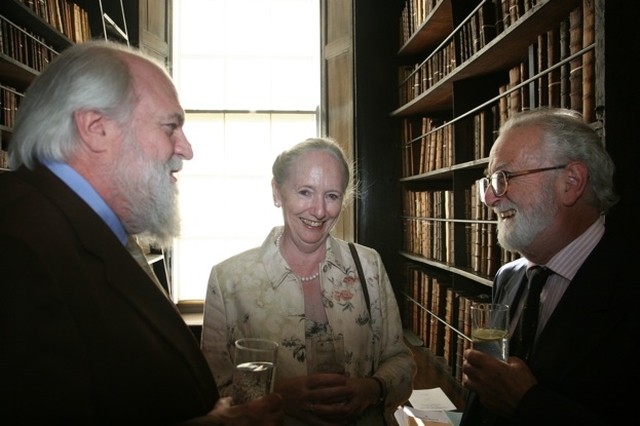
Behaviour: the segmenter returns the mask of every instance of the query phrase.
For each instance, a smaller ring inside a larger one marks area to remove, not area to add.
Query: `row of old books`
[[[422,62],[411,66],[401,66],[399,69],[399,100],[400,104],[405,104],[416,98],[434,86],[448,75],[456,68],[455,47],[454,39],[452,40],[434,52]]]
[[[482,0],[477,9],[461,26],[456,36],[459,41],[461,60],[464,61],[480,50],[498,35],[513,24],[536,5],[537,0]],[[421,26],[433,10],[442,0],[406,0],[400,19],[400,46],[404,45]]]
[[[0,169],[9,169],[9,163],[8,156],[8,152],[2,149],[0,149]]]
[[[405,267],[405,288],[404,293],[407,298],[404,311],[404,326],[408,328],[422,340],[424,346],[430,349],[435,356],[442,357],[454,376],[460,381],[462,377],[462,358],[464,351],[471,346],[470,335],[470,308],[473,303],[490,301],[489,292],[479,293],[470,293],[453,287],[450,281],[436,276],[421,268],[412,264]]]
[[[425,258],[449,264],[453,263],[454,253],[454,223],[449,219],[453,219],[453,191],[412,191],[404,190],[403,195],[404,208],[403,227],[404,236],[403,249],[408,252],[419,255]]]
[[[67,36],[72,42],[79,43],[91,39],[91,33],[87,11],[74,2],[69,0],[20,0],[51,26]]]
[[[24,95],[7,86],[0,85],[0,124],[9,128],[13,127],[15,120],[15,116],[20,103],[24,96]]]
[[[510,91],[509,95],[501,98],[502,122],[511,114],[538,105],[546,105],[573,109],[582,112],[585,122],[593,122],[595,118],[595,76],[594,53],[592,49],[579,55],[580,51],[593,47],[593,9],[582,7],[575,10],[556,28],[538,36],[537,42],[531,47],[535,53],[534,64],[526,61],[511,69],[509,73],[509,83],[499,88],[502,94]],[[536,77],[531,84],[520,84],[532,77]],[[535,76],[530,74],[529,70],[534,70]],[[511,90],[519,85],[518,90]]]
[[[477,274],[491,279],[495,274],[500,266],[518,257],[517,253],[506,250],[497,243],[497,225],[495,212],[481,201],[478,189],[478,180],[471,187],[464,191],[465,217],[470,219],[465,228],[467,262],[467,266]]]
[[[515,24],[517,20],[534,7],[538,3],[537,0],[485,0],[484,3],[491,3],[493,6],[493,12],[495,15],[495,26],[496,34],[499,34],[511,25]]]
[[[455,247],[455,235],[456,221],[453,214],[453,191],[449,190],[422,191],[404,190],[403,195],[403,250],[426,259],[454,265]],[[464,192],[464,218],[458,221],[461,232],[464,225],[466,262],[465,266],[481,277],[492,278],[500,266],[518,257],[516,253],[504,249],[497,243],[497,227],[495,213],[480,200],[476,182]]]
[[[468,60],[501,33],[510,26],[514,24],[536,5],[536,0],[483,0],[479,5],[475,13],[471,14],[465,22],[461,25],[460,29],[456,34],[458,42],[461,62]]]
[[[556,27],[538,36],[536,43],[532,45],[530,51],[535,52],[529,58],[509,70],[509,82],[499,87],[500,99],[499,104],[501,124],[512,114],[541,105],[574,109],[582,113],[585,122],[590,123],[596,121],[595,89],[594,36],[595,14],[593,1],[585,1],[583,5],[573,10],[567,18]]]
[[[501,20],[501,16],[496,13],[496,4],[490,0],[484,0],[476,12],[469,16],[467,20],[461,25],[460,29],[456,34],[456,38],[459,46],[460,60],[462,62],[466,61],[483,48],[492,40],[494,39],[497,33],[496,28],[497,21]]]
[[[403,119],[401,131],[401,139],[403,146],[403,152],[402,171],[403,177],[415,176],[443,168],[453,166],[453,123],[449,123],[445,120],[428,117],[412,117]],[[471,116],[471,139],[469,143],[473,143],[473,158],[477,160],[487,157],[491,146],[497,137],[501,119],[499,105],[498,103],[482,110]]]
[[[456,66],[463,63],[477,53],[507,27],[515,22],[535,4],[535,0],[485,0],[480,2],[478,8],[456,30],[452,39],[442,45],[428,56],[424,61],[413,66],[400,66],[399,71],[399,99],[401,104],[406,104],[423,93],[436,84],[454,70]],[[401,40],[412,35],[421,25],[415,25],[411,20],[402,19]],[[429,15],[419,15],[422,23]],[[419,1],[418,11],[422,5]],[[411,9],[407,6],[408,14]]]
[[[595,52],[593,48],[595,44],[595,3],[591,0],[585,0],[582,6],[573,10],[567,19],[562,21],[560,25],[544,34],[539,35],[537,43],[534,47],[537,53],[537,68],[540,74],[536,82],[537,88],[537,103],[557,107],[564,107],[581,111],[586,122],[590,123],[595,121]]]
[[[407,43],[411,37],[420,27],[434,9],[438,3],[442,2],[442,0],[407,0],[404,5],[401,15],[400,22],[400,40],[401,46]]]
[[[592,123],[596,120],[594,45],[594,17],[593,2],[585,0],[583,5],[577,8],[555,28],[540,35],[530,49],[530,57],[511,68],[508,73],[508,82],[498,87],[496,93],[497,102],[484,108],[473,115],[472,141],[474,159],[486,158],[490,147],[497,137],[500,126],[513,114],[542,105],[556,107],[570,108],[582,112],[585,122]],[[404,118],[401,139],[404,145],[403,166],[402,171],[404,177],[417,175],[453,165],[453,123],[430,117]]]
[[[495,104],[485,109],[481,110],[472,116],[473,158],[476,160],[482,159],[488,157],[490,149],[494,142],[497,138],[500,125],[499,116],[499,108],[497,104]]]
[[[493,18],[495,34],[498,35],[515,23],[538,3],[538,0],[483,0],[483,11],[492,18],[486,20],[490,22]]]
[[[42,37],[34,35],[15,25],[4,17],[0,15],[0,53],[1,53],[30,68],[36,71],[42,71],[57,55],[56,51],[51,47],[44,43]]]
[[[401,139],[404,147],[403,176],[412,176],[451,166],[453,162],[453,129],[446,121],[427,117],[419,117],[415,118],[404,118]]]

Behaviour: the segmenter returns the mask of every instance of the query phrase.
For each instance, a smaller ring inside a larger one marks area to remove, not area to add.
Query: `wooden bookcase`
[[[608,30],[605,35],[605,1],[598,0],[405,0],[399,18],[399,49],[396,56],[398,72],[398,104],[390,114],[398,123],[398,144],[402,161],[399,189],[402,193],[401,219],[403,228],[400,253],[404,260],[403,292],[405,327],[411,329],[436,356],[443,358],[454,377],[461,379],[462,352],[470,346],[468,307],[475,300],[489,300],[493,276],[499,267],[518,256],[500,249],[496,241],[496,222],[490,210],[478,200],[475,185],[487,166],[487,157],[500,125],[511,115],[521,110],[550,105],[578,110],[589,124],[600,132],[618,167],[618,190],[623,197],[630,194],[632,185],[623,180],[632,167],[625,155],[637,150],[621,139],[610,139],[608,117],[628,114],[621,105],[605,106],[606,91],[621,92],[622,88],[608,88],[604,81],[620,73],[606,65],[604,57],[606,38],[624,30],[614,24],[629,19],[611,4],[606,13]],[[620,230],[630,214],[629,204],[622,203],[612,214],[612,228]],[[629,135],[632,123],[626,123],[618,130]]]
[[[492,14],[485,9],[500,0],[488,2],[482,8],[480,0],[322,0],[323,96],[321,110],[323,133],[351,143],[360,193],[354,204],[354,233],[345,236],[379,251],[404,312],[404,328],[417,330],[426,348],[431,346],[440,359],[445,359],[454,377],[459,377],[460,345],[467,344],[462,313],[470,300],[490,294],[493,271],[511,255],[493,247],[491,264],[471,255],[471,235],[480,235],[473,242],[486,249],[496,223],[485,207],[471,212],[473,185],[483,174],[496,127],[492,110],[512,100],[528,101],[528,107],[548,104],[533,97],[551,74],[572,64],[537,66],[537,45],[550,30],[556,30],[584,0],[541,0],[500,30],[485,28],[486,36],[460,50],[466,36],[479,28],[478,11],[482,9],[485,21]],[[636,196],[636,161],[640,157],[634,124],[639,116],[637,75],[631,61],[635,48],[628,35],[638,19],[621,3],[595,0],[595,39],[573,58],[586,62],[592,52],[596,79],[586,112],[590,123],[598,128],[616,165],[615,186],[622,199],[608,214],[607,227],[622,244],[637,244],[640,234],[632,202]],[[414,89],[410,73],[431,56],[435,57],[450,43],[454,45],[453,64],[428,87]],[[431,139],[442,133],[448,138],[448,155],[441,155],[438,167],[420,169],[422,127],[432,126]],[[425,198],[442,197],[449,203],[437,203],[443,213],[415,212],[416,201],[407,195],[418,194]],[[426,224],[422,234],[411,233],[411,224],[420,220]],[[409,4],[426,6],[419,14],[416,8],[403,19],[404,10]],[[440,258],[425,256],[426,250],[436,250]],[[409,17],[416,17],[410,30],[405,29]],[[484,145],[473,143],[482,134]],[[438,229],[438,234],[429,233],[429,227]],[[418,121],[410,127],[404,120]],[[524,5],[525,1],[514,1],[513,5]],[[411,88],[401,84],[408,79]],[[408,138],[406,128],[414,130]]]
[[[26,89],[41,70],[61,51],[72,44],[72,34],[57,28],[42,17],[35,10],[28,7],[26,3],[14,0],[5,0],[0,5],[0,89],[2,108],[0,119],[1,152],[0,159],[0,170],[7,170],[6,157],[6,151],[15,114]]]
[[[628,36],[638,20],[621,2],[589,1],[595,8],[594,37],[567,62],[539,67],[537,46],[550,31],[565,26],[571,12],[582,5],[584,0],[539,0],[505,28],[485,28],[485,38],[471,38],[466,50],[460,49],[470,33],[479,29],[478,10],[486,21],[492,15],[488,5],[503,5],[501,0],[488,1],[483,8],[480,0],[322,0],[323,62],[328,71],[323,74],[322,132],[353,141],[353,156],[361,193],[354,207],[354,240],[379,250],[395,289],[398,301],[404,311],[404,328],[416,330],[424,345],[444,359],[454,377],[459,378],[460,347],[467,343],[463,313],[470,300],[491,294],[492,272],[511,255],[494,248],[491,264],[471,255],[471,235],[480,235],[473,241],[486,248],[496,222],[483,207],[469,214],[474,182],[483,174],[498,121],[494,123],[492,110],[519,98],[530,107],[549,104],[540,101],[538,90],[574,59],[589,63],[593,58],[595,77],[585,111],[589,122],[600,131],[616,165],[615,184],[621,199],[607,216],[607,228],[622,244],[636,244],[640,237],[633,202],[637,194],[637,160],[640,156],[635,128],[639,114],[637,76],[632,61],[636,49]],[[427,87],[413,86],[410,74],[430,57],[436,57],[451,41],[454,46],[453,63]],[[448,155],[441,155],[438,165],[427,169],[428,161],[420,163],[421,137],[430,128],[429,138],[448,138]],[[438,197],[448,200],[437,203],[443,213],[416,210],[415,193],[432,200]],[[411,232],[417,221],[425,223],[424,233]],[[422,11],[415,8],[403,17],[408,5],[423,5]],[[513,6],[526,6],[524,1],[513,1]],[[473,143],[482,134],[483,145]],[[406,79],[411,87],[401,84]]]
[[[172,40],[172,0],[72,0],[89,11],[89,18],[94,37],[104,38],[122,42],[128,41],[131,46],[138,47],[146,53],[157,59],[160,63],[164,63],[167,69],[171,72],[172,56],[171,46]],[[105,29],[107,33],[105,38],[104,33]]]

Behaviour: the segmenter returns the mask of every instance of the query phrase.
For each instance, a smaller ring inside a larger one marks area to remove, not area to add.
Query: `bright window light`
[[[187,111],[185,132],[193,147],[194,159],[186,162],[178,177],[182,223],[181,236],[175,241],[172,260],[173,301],[204,300],[208,276],[213,265],[233,255],[261,244],[272,227],[283,223],[281,210],[274,207],[271,190],[271,166],[277,154],[298,142],[317,135],[317,114],[320,90],[319,35],[319,6],[317,0],[174,0],[173,75],[183,106]]]

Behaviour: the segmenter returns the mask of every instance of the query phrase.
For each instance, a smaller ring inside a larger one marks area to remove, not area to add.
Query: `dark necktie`
[[[541,291],[548,277],[554,272],[549,269],[540,266],[536,266],[531,269],[527,286],[527,297],[518,327],[519,336],[516,340],[516,347],[514,354],[527,362],[534,344],[538,322],[538,318],[540,302],[540,297]]]

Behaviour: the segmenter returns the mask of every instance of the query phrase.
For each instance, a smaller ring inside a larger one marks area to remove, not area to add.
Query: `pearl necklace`
[[[319,277],[319,272],[317,272],[312,275],[307,277],[302,277],[295,275],[301,280],[299,281],[306,282],[311,281]]]
[[[310,276],[305,277],[301,277],[297,275],[294,273],[295,276],[302,282],[308,282],[318,278],[319,274],[319,270],[317,272]],[[280,233],[276,239],[275,244],[278,249],[280,248],[280,240],[282,236]]]

